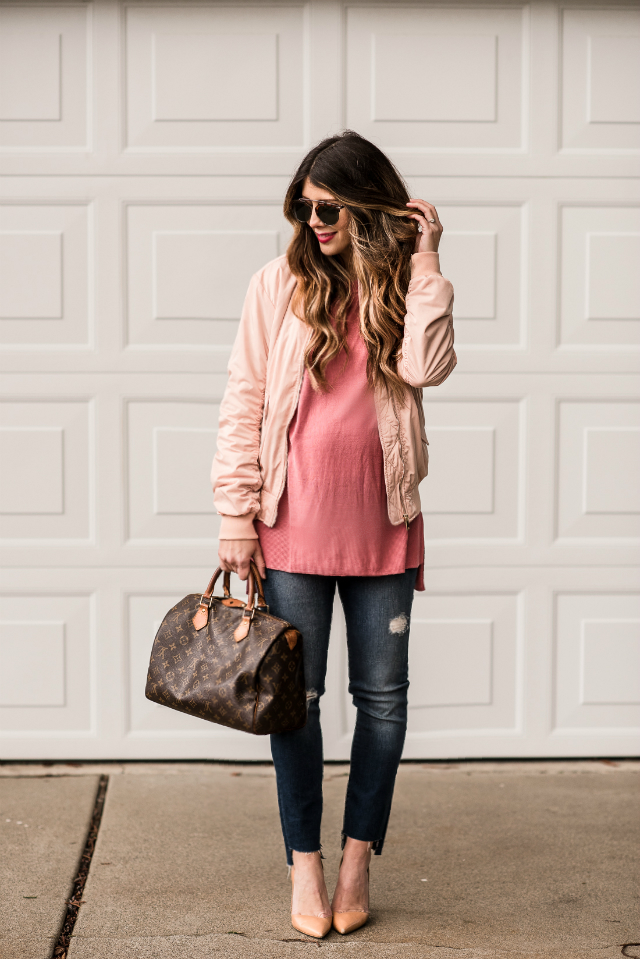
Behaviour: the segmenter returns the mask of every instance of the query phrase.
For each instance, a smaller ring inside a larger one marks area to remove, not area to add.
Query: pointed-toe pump
[[[342,935],[348,934],[365,925],[369,918],[369,911],[354,911],[333,913],[333,928]]]
[[[319,939],[325,938],[332,926],[332,917],[325,917],[313,916],[291,913],[291,923],[294,929],[306,935]],[[292,891],[293,893],[294,875],[294,870],[292,866],[291,873]]]
[[[369,910],[354,910],[350,911],[333,912],[332,917],[332,924],[334,929],[341,935],[345,935],[350,933],[365,925],[369,918]],[[367,880],[369,883],[369,869],[367,869]]]

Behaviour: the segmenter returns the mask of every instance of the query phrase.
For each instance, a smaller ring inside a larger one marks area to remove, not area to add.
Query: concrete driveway
[[[0,959],[49,959],[58,937],[92,815],[100,775],[109,776],[104,811],[69,949],[68,959],[239,959],[322,955],[364,959],[605,959],[640,956],[640,919],[638,907],[640,762],[609,761],[412,763],[401,766],[384,855],[374,858],[371,871],[371,921],[347,938],[333,932],[321,943],[298,934],[289,923],[289,888],[278,818],[272,766],[199,763],[0,765],[0,852],[4,887],[0,915]],[[339,838],[348,767],[328,764],[325,771],[324,865],[331,893],[340,859]]]

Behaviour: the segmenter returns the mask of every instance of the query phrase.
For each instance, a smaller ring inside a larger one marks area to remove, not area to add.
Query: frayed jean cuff
[[[381,855],[384,844],[384,838],[373,841],[368,841],[371,849],[374,855]],[[344,850],[348,836],[344,831],[341,834],[341,849]]]

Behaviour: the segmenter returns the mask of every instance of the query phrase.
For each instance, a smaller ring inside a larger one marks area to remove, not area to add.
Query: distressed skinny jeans
[[[268,569],[264,595],[272,613],[292,623],[303,635],[303,657],[309,716],[303,730],[271,735],[271,748],[276,774],[280,816],[288,865],[292,865],[292,851],[313,852],[321,848],[323,750],[319,702],[324,692],[330,630],[336,585],[344,609],[347,629],[349,689],[357,714],[352,746],[342,837],[343,848],[347,837],[371,842],[376,855],[381,854],[389,818],[397,770],[403,749],[407,722],[408,661],[409,626],[417,568],[399,574],[373,577],[340,577],[300,574]]]

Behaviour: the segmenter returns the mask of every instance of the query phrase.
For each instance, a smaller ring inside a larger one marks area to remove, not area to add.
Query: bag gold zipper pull
[[[409,530],[409,523],[408,514],[404,513],[403,512],[403,516],[405,524],[407,531]]]

